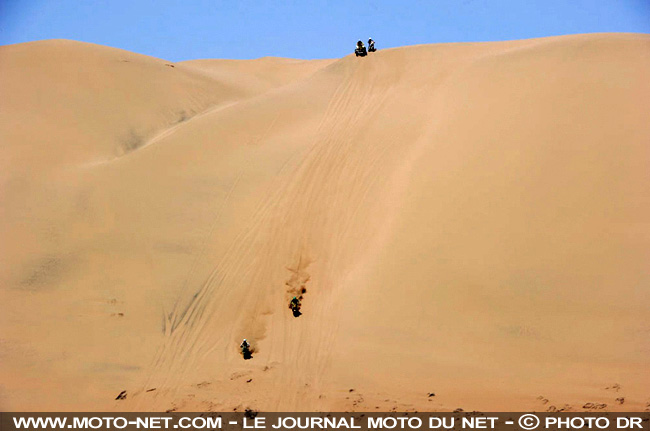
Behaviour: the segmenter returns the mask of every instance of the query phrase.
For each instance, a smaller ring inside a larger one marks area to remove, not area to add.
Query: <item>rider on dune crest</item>
[[[357,57],[362,56],[362,57],[367,55],[367,53],[366,48],[361,40],[360,39],[357,43],[355,51],[355,54]]]
[[[367,50],[366,48],[361,40],[358,41],[355,48],[355,54],[358,58],[359,56],[363,57],[366,56],[370,52],[376,52],[375,42],[372,38],[368,38],[368,46]]]

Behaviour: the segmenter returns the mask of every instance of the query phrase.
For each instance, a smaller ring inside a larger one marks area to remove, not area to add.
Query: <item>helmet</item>
[[[296,295],[295,297],[294,295],[293,299],[297,299]]]
[[[245,338],[242,340],[245,342],[247,342],[247,339]]]

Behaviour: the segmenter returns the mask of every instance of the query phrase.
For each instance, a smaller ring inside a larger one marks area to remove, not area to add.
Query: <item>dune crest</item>
[[[307,61],[269,58],[248,61],[202,60],[175,63],[92,44],[57,40],[0,47],[0,143],[0,240],[7,248],[0,265],[0,359],[0,407],[4,410],[144,410],[229,411],[248,408],[267,411],[510,410],[582,409],[588,403],[606,404],[609,410],[642,411],[650,400],[650,283],[650,199],[646,188],[650,181],[650,36],[637,34],[592,34],[508,42],[428,45],[381,50],[364,58]],[[294,318],[286,303],[297,292],[304,293],[302,315]],[[244,336],[253,342],[253,358],[244,362],[236,348]]]

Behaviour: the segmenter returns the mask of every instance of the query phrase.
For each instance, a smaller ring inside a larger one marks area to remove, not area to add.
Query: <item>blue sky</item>
[[[633,32],[650,33],[650,0],[422,0],[418,1],[360,0],[355,2],[334,0],[88,0],[0,0],[0,45],[44,39],[65,38],[106,45],[174,61],[202,58],[254,58],[268,55],[298,58],[335,58],[350,53],[356,40],[372,37],[380,48],[426,43],[505,40],[580,33],[605,32]]]

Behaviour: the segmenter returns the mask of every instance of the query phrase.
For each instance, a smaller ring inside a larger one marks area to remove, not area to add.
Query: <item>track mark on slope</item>
[[[292,275],[284,284],[289,287],[286,291],[289,297],[296,297],[299,301],[303,301],[304,295],[307,291],[306,284],[310,279],[310,275],[305,271],[311,262],[307,259],[303,259],[302,255],[301,255],[295,268],[289,267],[285,268],[290,271],[291,271]],[[300,307],[294,310],[290,301],[289,303],[289,307],[292,311],[294,317],[298,317],[302,314],[300,311]]]
[[[306,284],[310,279],[310,275],[305,270],[312,262],[308,259],[306,259],[301,256],[296,266],[285,268],[292,273],[291,277],[284,284],[288,286],[287,293],[291,296],[297,296],[301,298],[304,293],[306,293]]]
[[[363,131],[360,127],[386,102],[388,95],[373,92],[355,72],[353,79],[343,80],[330,97],[329,103],[307,151],[300,154],[300,160],[289,179],[276,177],[268,198],[259,202],[247,227],[242,230],[224,252],[207,279],[197,285],[195,269],[191,267],[186,282],[188,291],[166,319],[165,341],[154,363],[150,380],[172,390],[169,397],[173,398],[184,380],[184,375],[220,350],[229,357],[237,350],[233,346],[244,337],[251,339],[256,347],[269,348],[260,344],[267,334],[268,317],[282,296],[277,283],[286,280],[285,296],[301,296],[310,278],[307,268],[312,262],[299,256],[297,264],[287,267],[282,264],[297,250],[309,245],[316,257],[327,256],[318,269],[318,283],[329,288],[314,306],[314,315],[329,316],[337,309],[336,282],[320,274],[336,273],[337,280],[345,263],[336,259],[339,240],[355,229],[355,221],[376,178],[375,169],[386,153],[386,145],[378,148],[374,142],[362,138]],[[332,318],[332,324],[323,329],[309,325],[294,325],[281,332],[287,343],[274,343],[282,348],[281,357],[293,365],[308,366],[322,375],[328,364],[328,356],[318,352],[329,352],[336,334],[336,319]],[[290,366],[278,379],[286,379],[288,386],[299,387],[303,382]],[[263,141],[275,126],[278,115],[249,142],[255,145]],[[287,280],[283,267],[291,273]],[[299,404],[301,398],[297,394],[294,401]],[[281,173],[288,166],[286,162],[280,169]]]

